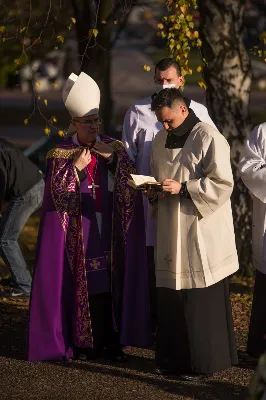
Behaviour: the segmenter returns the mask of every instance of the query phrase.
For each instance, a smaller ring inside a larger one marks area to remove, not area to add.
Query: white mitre
[[[65,84],[62,93],[62,97],[65,105],[67,109],[72,117],[83,117],[99,113],[100,97],[100,90],[96,82],[89,76],[82,71],[79,76],[73,73],[70,75]]]

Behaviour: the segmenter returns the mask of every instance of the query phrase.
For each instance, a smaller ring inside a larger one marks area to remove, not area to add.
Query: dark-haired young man
[[[4,139],[0,138],[0,238],[0,255],[9,269],[12,277],[12,290],[8,292],[0,293],[1,296],[12,297],[30,296],[31,286],[31,277],[25,261],[18,244],[18,238],[24,226],[31,214],[41,206],[43,199],[44,187],[44,183],[42,174],[36,166],[15,146]]]
[[[181,74],[181,69],[178,63],[172,58],[166,58],[161,60],[156,64],[154,80],[155,88],[155,93],[148,97],[137,101],[127,112],[124,121],[122,141],[128,154],[136,164],[137,172],[143,175],[150,175],[150,161],[149,163],[152,142],[158,132],[162,129],[162,125],[157,119],[155,114],[151,109],[151,104],[152,100],[162,89],[171,87],[180,88],[184,83],[184,78]],[[150,217],[149,206],[146,198],[144,198],[144,212],[146,236],[146,242],[150,275],[151,306],[153,318],[155,320],[156,307],[155,288],[154,263],[154,240],[155,224]],[[208,113],[207,108],[203,105],[187,98],[185,100],[188,107],[192,109],[199,118],[210,125],[215,126]]]
[[[224,137],[216,129],[200,120],[193,111],[188,109],[184,99],[176,88],[162,90],[152,102],[152,108],[163,127],[152,143],[151,160],[151,171],[156,180],[162,183],[163,193],[147,192],[157,223],[155,256],[158,309],[158,324],[156,336],[156,361],[159,373],[172,372],[180,375],[187,380],[199,380],[213,373],[229,368],[238,362],[235,342],[231,308],[227,277],[237,271],[238,263],[230,198],[233,188],[233,179],[230,162],[230,148]]]

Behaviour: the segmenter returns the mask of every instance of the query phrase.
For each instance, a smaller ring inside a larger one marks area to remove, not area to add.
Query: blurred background
[[[84,19],[91,10],[86,9],[86,2],[65,0],[63,9],[60,1],[54,0],[50,9],[47,1],[32,2],[31,15],[29,20],[29,3],[25,0],[18,0],[13,6],[4,1],[0,7],[2,41],[0,45],[0,135],[24,149],[28,155],[43,167],[46,150],[59,139],[57,134],[58,130],[67,131],[70,119],[61,99],[61,91],[66,79],[71,72],[79,73],[81,63],[86,61],[81,56],[82,30],[86,29]],[[154,0],[137,0],[120,3],[119,1],[112,3],[111,20],[101,19],[102,24],[109,25],[104,38],[101,38],[104,47],[103,52],[92,55],[94,67],[103,77],[102,103],[109,101],[108,114],[104,116],[106,134],[121,138],[123,120],[126,110],[138,99],[152,94],[154,90],[153,79],[154,65],[159,59],[168,56],[166,41],[158,36],[158,24],[167,11],[164,1]],[[266,4],[264,0],[246,1],[244,39],[247,49],[251,49],[259,45],[263,36],[266,37]],[[266,120],[265,100],[266,82],[266,63],[251,54],[253,78],[250,109],[253,125]],[[205,91],[196,84],[202,75],[195,69],[201,63],[199,51],[195,49],[191,51],[190,64],[194,72],[186,78],[185,94],[194,100],[205,103]],[[195,11],[193,15],[196,26],[200,15]],[[7,30],[13,33],[13,38],[4,35]],[[24,55],[22,49],[30,46],[30,50]],[[100,10],[104,18],[109,13],[104,10]],[[99,35],[96,29],[93,35]]]

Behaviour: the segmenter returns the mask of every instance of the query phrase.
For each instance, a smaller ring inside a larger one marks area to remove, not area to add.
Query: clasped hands
[[[182,186],[180,182],[170,179],[166,179],[162,181],[162,185],[163,195],[168,193],[169,194],[175,195],[179,194],[180,191]],[[151,200],[155,199],[157,196],[157,194],[155,190],[151,188],[144,192],[144,193],[147,198]]]
[[[88,163],[89,165],[91,161],[91,152],[94,152],[98,154],[102,157],[106,159],[110,158],[112,156],[113,152],[113,148],[109,145],[100,141],[95,143],[91,150],[88,148],[83,149],[76,157],[74,161],[74,166],[80,171],[87,167]]]

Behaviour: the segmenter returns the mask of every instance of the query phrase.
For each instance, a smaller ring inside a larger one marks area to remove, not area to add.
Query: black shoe
[[[192,373],[184,374],[184,373],[180,375],[180,378],[187,381],[197,382],[209,378],[213,376],[213,374],[201,373]]]
[[[167,368],[163,368],[157,367],[156,369],[155,367],[154,373],[158,375],[162,375],[163,376],[171,374],[171,371],[168,369]]]
[[[113,362],[117,362],[119,363],[127,361],[127,359],[126,355],[123,351],[123,350],[119,348],[120,349],[114,349],[116,350],[110,349],[106,349],[106,353],[105,358],[110,361]]]
[[[95,360],[101,356],[101,352],[97,349],[93,349],[81,348],[76,347],[74,350],[74,359],[77,360],[85,362],[86,361]]]
[[[12,289],[11,291],[7,292],[0,292],[0,297],[3,298],[22,298],[29,299],[30,295],[30,293],[27,293],[19,289]]]

